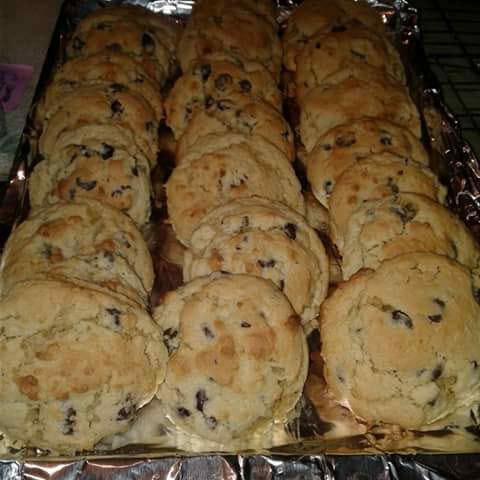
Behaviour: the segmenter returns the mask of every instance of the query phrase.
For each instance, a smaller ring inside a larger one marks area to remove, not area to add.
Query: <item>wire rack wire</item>
[[[428,61],[439,82],[446,103],[458,119],[462,128],[464,138],[469,141],[476,152],[480,155],[480,1],[453,0],[414,0],[413,2],[419,9],[425,49]]]

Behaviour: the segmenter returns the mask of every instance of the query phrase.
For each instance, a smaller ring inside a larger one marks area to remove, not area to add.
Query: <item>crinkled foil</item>
[[[23,450],[0,435],[0,478],[9,480],[61,478],[70,479],[116,478],[169,480],[206,479],[272,479],[379,480],[414,479],[436,480],[480,478],[480,430],[480,405],[469,406],[423,431],[406,432],[390,427],[369,429],[330,397],[325,387],[318,338],[310,339],[311,366],[303,397],[289,421],[273,425],[267,435],[260,435],[234,447],[235,454],[224,452],[229,449],[181,434],[163,415],[161,401],[155,400],[142,409],[128,432],[104,440],[95,452],[67,458],[54,457],[50,452]],[[390,26],[405,61],[412,94],[424,117],[424,139],[432,159],[433,167],[449,188],[449,204],[465,221],[478,237],[480,233],[480,171],[478,159],[467,143],[463,141],[457,122],[442,101],[436,81],[428,69],[421,43],[417,11],[404,0],[369,0]],[[163,221],[162,184],[168,174],[172,154],[171,141],[167,136],[162,141],[162,166],[153,175],[155,189],[159,191],[154,219],[144,232],[152,251],[157,275],[153,303],[159,303],[165,292],[181,283],[182,250]],[[189,16],[194,0],[66,0],[60,14],[37,90],[36,99],[41,95],[56,64],[61,61],[64,41],[80,18],[99,7],[110,4],[129,3],[141,4],[156,12],[182,20]],[[0,246],[4,242],[12,225],[23,219],[28,211],[26,188],[29,167],[35,156],[35,135],[27,120],[6,196],[0,208]],[[286,19],[297,1],[279,0],[280,20]]]

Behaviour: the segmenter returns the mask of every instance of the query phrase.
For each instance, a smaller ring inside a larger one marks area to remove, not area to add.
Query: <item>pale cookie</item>
[[[308,351],[304,334],[298,317],[283,294],[270,282],[260,278],[246,275],[213,275],[209,277],[197,279],[168,294],[164,302],[154,311],[154,318],[161,330],[170,355],[166,378],[157,395],[164,405],[168,417],[181,429],[200,437],[215,441],[230,449],[233,441],[267,429],[276,419],[284,419],[300,398],[308,367]]]
[[[78,203],[59,203],[50,207],[33,210],[28,218],[14,230],[4,248],[1,265],[1,290],[9,289],[13,284],[29,279],[54,277],[66,280],[76,280],[95,283],[99,286],[124,295],[142,304],[146,304],[153,285],[154,277],[152,261],[146,244],[140,232],[128,217],[98,202],[85,200]]]
[[[369,200],[376,200],[399,193],[415,193],[422,194],[443,204],[446,194],[446,190],[438,181],[436,177],[428,168],[404,158],[390,153],[371,155],[366,160],[361,160],[342,174],[338,179],[329,201],[332,237],[339,250],[343,249],[346,228],[350,217],[361,204]]]
[[[31,204],[34,208],[43,205],[66,201],[73,201],[85,199],[92,199],[97,200],[127,214],[139,225],[143,225],[150,219],[151,207],[152,188],[150,177],[150,170],[147,159],[139,152],[134,156],[121,148],[103,142],[90,140],[81,145],[71,145],[50,155],[48,159],[43,161],[36,165],[29,179],[29,192]]]
[[[159,14],[138,5],[126,4],[122,4],[103,8],[99,8],[92,12],[81,21],[77,26],[76,31],[81,32],[86,32],[98,27],[108,29],[110,24],[119,20],[132,20],[139,24],[153,29],[172,55],[174,55],[181,31],[180,27],[173,18],[165,15]]]
[[[383,119],[364,117],[350,123],[340,125],[330,130],[320,137],[315,147],[308,155],[306,159],[307,167],[307,176],[313,192],[320,203],[328,208],[330,195],[339,176],[351,167],[358,161],[366,158],[372,154],[390,152],[412,160],[425,166],[429,166],[429,158],[421,142],[405,128]]]
[[[344,247],[341,252],[343,277],[346,279],[362,268],[376,269],[383,261],[404,253],[423,252],[446,255],[471,269],[476,268],[479,262],[479,248],[474,238],[462,221],[446,208],[422,195],[404,193],[379,200],[365,202],[351,215],[346,228]]]
[[[0,399],[2,406],[0,410],[0,429],[13,439],[19,439],[25,446],[50,449],[54,452],[69,453],[93,448],[103,437],[127,430],[137,411],[154,396],[158,386],[164,380],[167,355],[157,328],[144,310],[128,302],[63,282],[36,281],[19,283],[0,298]]]
[[[65,96],[82,86],[91,85],[119,85],[128,87],[131,91],[143,97],[153,108],[157,121],[161,120],[164,114],[162,97],[160,91],[160,84],[148,77],[144,69],[133,57],[123,53],[107,52],[70,60],[57,69],[52,80],[48,86],[43,97],[40,110],[37,115],[41,118],[43,112],[49,111],[52,104],[61,104]]]
[[[339,286],[330,298],[323,304],[320,321],[323,357],[325,362],[324,373],[329,389],[340,402],[369,424],[388,423],[411,429],[419,428],[445,417],[460,407],[469,405],[480,398],[480,308],[474,295],[471,274],[465,267],[443,255],[416,253],[399,256],[382,263],[377,271],[363,271]]]
[[[149,76],[153,78],[159,83],[163,85],[172,73],[175,65],[173,54],[164,43],[165,38],[159,35],[155,29],[138,23],[132,19],[121,18],[117,20],[107,21],[109,20],[95,21],[90,30],[80,22],[66,47],[67,58],[71,59],[81,56],[88,56],[106,51],[122,52],[134,56],[137,62],[141,64]],[[86,21],[90,22],[88,16]]]
[[[310,38],[303,49],[301,54],[297,57],[297,66],[295,79],[297,99],[301,99],[308,91],[317,86],[322,85],[327,77],[347,65],[356,64],[360,66],[366,64],[375,68],[379,75],[386,73],[401,83],[405,83],[405,74],[403,65],[398,52],[389,40],[382,35],[367,28],[357,21],[351,21],[332,32],[317,34]]]
[[[202,222],[194,232],[191,239],[191,249],[185,252],[183,271],[185,281],[217,271],[225,271],[231,273],[243,273],[262,277],[271,280],[287,297],[295,310],[302,317],[302,323],[307,330],[311,330],[314,320],[318,314],[321,302],[325,299],[329,283],[328,274],[329,270],[328,261],[323,245],[315,231],[309,226],[301,215],[280,203],[258,197],[234,200],[212,211],[203,218]]]
[[[198,110],[210,109],[214,107],[220,110],[233,107],[228,99],[233,94],[242,94],[250,99],[255,98],[263,100],[270,104],[279,111],[281,110],[281,95],[273,78],[267,70],[260,63],[250,62],[236,63],[221,56],[200,59],[176,81],[165,103],[166,118],[168,126],[172,129],[177,139],[181,136],[193,115]]]
[[[190,69],[193,63],[209,54],[223,53],[234,59],[257,62],[263,65],[273,76],[275,80],[279,81],[282,57],[282,50],[277,28],[263,18],[247,10],[237,9],[233,10],[227,9],[217,15],[205,16],[198,20],[190,18],[180,40],[177,51],[177,56],[181,67],[184,72]]]
[[[178,238],[182,243],[188,246],[192,233],[209,211],[231,200],[256,195],[281,202],[303,214],[305,209],[299,181],[288,161],[273,162],[252,145],[244,143],[231,146],[221,150],[206,154],[175,168],[166,185],[169,217]]]
[[[362,2],[354,2],[305,0],[296,8],[288,18],[285,32],[282,39],[283,47],[283,63],[288,70],[295,71],[297,67],[297,58],[301,53],[309,39],[318,32],[333,32],[343,29],[345,23],[353,19],[357,20],[367,27],[377,32],[385,32],[382,24],[380,14]]]
[[[339,83],[313,88],[304,98],[300,106],[301,110],[299,130],[302,142],[308,153],[312,150],[321,136],[331,129],[339,125],[348,123],[366,116],[382,118],[395,123],[408,129],[419,139],[421,134],[421,129],[419,113],[409,94],[407,88],[403,85],[389,81],[385,77],[371,78],[367,81],[356,78],[352,75]]]
[[[213,103],[208,108],[197,110],[192,116],[177,145],[176,153],[178,158],[185,156],[191,148],[209,134],[215,134],[239,133],[249,136],[253,142],[259,137],[270,142],[278,148],[293,162],[295,155],[294,138],[292,130],[280,112],[264,101],[239,94],[233,94],[221,101]]]
[[[136,144],[154,164],[158,147],[158,123],[155,117],[155,112],[146,100],[126,87],[114,84],[107,87],[95,86],[79,88],[63,98],[61,103],[52,105],[45,118],[44,129],[40,138],[39,147],[40,153],[46,156],[55,148],[56,140],[62,132],[90,123],[117,125],[126,129],[130,129],[134,135]],[[101,139],[107,143],[109,139]]]

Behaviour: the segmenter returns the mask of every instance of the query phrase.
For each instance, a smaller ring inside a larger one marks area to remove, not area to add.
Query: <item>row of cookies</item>
[[[14,229],[3,252],[0,274],[0,402],[0,430],[21,445],[48,448],[63,452],[90,449],[103,437],[126,430],[140,407],[152,399],[164,378],[167,353],[160,333],[148,312],[150,291],[154,280],[152,260],[145,241],[139,229],[149,218],[151,189],[150,172],[156,161],[159,123],[163,116],[161,89],[172,71],[177,32],[164,19],[137,7],[123,6],[97,10],[79,23],[66,48],[68,60],[55,71],[36,112],[35,122],[39,132],[38,149],[42,158],[29,178],[30,215]]]
[[[294,151],[292,131],[281,114],[282,98],[279,88],[281,50],[273,2],[242,0],[236,1],[197,1],[179,44],[178,57],[183,71],[166,100],[166,121],[177,139],[176,166],[166,184],[168,215],[178,240],[187,247],[183,264],[184,285],[169,293],[153,315],[163,331],[170,356],[165,383],[160,387],[159,396],[170,418],[180,429],[231,448],[274,420],[283,420],[296,404],[303,388],[308,366],[308,350],[303,327],[310,328],[328,288],[328,263],[322,243],[303,217],[305,206],[299,181],[293,170]]]
[[[373,18],[374,12],[349,10],[350,18],[340,18],[334,2],[326,9],[305,1],[291,17],[287,30],[285,52],[292,51],[286,66],[295,69],[295,85],[288,90],[295,93],[301,111],[299,127],[309,183],[316,198],[329,212],[331,237],[340,252],[343,280],[321,308],[320,325],[325,378],[330,392],[360,420],[370,426],[381,423],[393,424],[405,428],[421,428],[447,416],[460,406],[469,405],[480,399],[480,376],[477,359],[480,343],[480,318],[477,271],[480,250],[466,226],[443,206],[445,191],[429,167],[429,158],[420,140],[419,114],[404,85],[405,77],[398,54]],[[321,29],[312,31],[309,17],[324,19]],[[341,10],[346,2],[337,2]]]
[[[142,8],[128,5],[99,9],[79,22],[66,48],[66,61],[56,69],[43,97],[36,110],[36,122],[39,132],[38,150],[41,160],[34,169],[29,182],[30,200],[33,207],[64,200],[69,201],[81,198],[97,199],[125,212],[140,226],[149,220],[152,191],[150,173],[157,161],[158,139],[158,127],[164,116],[162,89],[174,72],[178,29],[175,24]]]

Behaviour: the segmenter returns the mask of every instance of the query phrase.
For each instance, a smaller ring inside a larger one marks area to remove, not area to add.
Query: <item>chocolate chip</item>
[[[473,360],[470,362],[473,368],[476,369],[478,368],[479,364],[479,362],[475,360]]]
[[[65,416],[65,421],[63,426],[62,433],[65,435],[73,435],[74,431],[74,427],[76,423],[76,417],[77,413],[75,409],[71,407],[67,409]]]
[[[245,79],[244,79],[239,82],[240,89],[241,88],[242,93],[247,93],[251,92],[252,88],[252,85],[250,81]]]
[[[213,430],[217,427],[217,423],[218,423],[216,418],[212,416],[208,416],[210,417],[205,417],[205,421],[210,429]]]
[[[350,49],[350,51],[352,54],[354,56],[363,60],[366,60],[366,55],[363,54],[353,49]]]
[[[121,326],[120,317],[122,313],[122,312],[116,308],[106,308],[107,313],[113,317],[114,324],[117,326]]]
[[[112,157],[115,150],[111,145],[104,143],[102,143],[100,154],[103,160],[106,160],[111,158]]]
[[[285,282],[282,278],[279,282],[279,288],[283,293],[285,286]]]
[[[104,258],[106,258],[110,263],[114,263],[115,258],[113,253],[109,251],[104,251],[103,254]]]
[[[196,409],[203,413],[204,406],[205,404],[208,400],[208,398],[204,389],[201,389],[196,392]]]
[[[387,185],[390,189],[393,195],[394,194],[398,194],[399,192],[400,191],[398,186],[394,181],[392,177],[388,177],[387,181]]]
[[[142,47],[148,54],[153,54],[153,53],[155,49],[155,43],[152,37],[147,33],[143,33],[141,41]]]
[[[124,191],[129,190],[130,190],[133,188],[129,185],[120,185],[116,190],[112,191],[111,196],[111,197],[116,198],[114,197],[122,196]]]
[[[344,25],[336,24],[331,28],[331,32],[337,33],[340,32],[345,32],[347,30],[345,26]]]
[[[131,404],[122,408],[117,412],[117,416],[116,420],[119,421],[123,421],[127,420],[133,416],[136,410],[136,406],[135,404]],[[131,400],[129,396],[127,396],[127,402],[131,402]]]
[[[182,417],[189,417],[191,414],[191,412],[187,409],[183,407],[178,407],[177,410],[179,416]]]
[[[200,72],[202,81],[205,82],[207,81],[211,74],[211,65],[209,64],[205,64],[200,66]]]
[[[291,223],[288,223],[284,225],[283,229],[286,234],[290,239],[294,240],[296,239],[297,227],[295,224]]]
[[[131,172],[134,176],[138,177],[139,171],[138,173],[138,169],[136,166],[131,168]]]
[[[208,326],[204,325],[202,326],[202,330],[206,338],[210,339],[214,339],[215,337],[215,336]]]
[[[241,327],[244,328],[251,328],[251,324],[245,321],[242,321],[241,323]]]
[[[434,298],[433,301],[433,302],[441,308],[444,309],[446,305],[446,303],[442,300],[438,298]]]
[[[218,101],[217,102],[217,108],[221,111],[231,110],[232,109],[234,105],[233,102],[227,99],[223,99]]]
[[[80,145],[80,151],[81,155],[87,158],[90,158],[92,155],[92,151],[87,147],[83,145]],[[76,157],[76,155],[73,155],[75,156],[71,158],[71,163]]]
[[[227,86],[228,85],[232,84],[233,80],[232,76],[229,74],[220,74],[215,80],[215,86],[218,90],[223,91],[224,91]]]
[[[415,218],[417,211],[416,207],[411,203],[403,204],[405,205],[394,203],[396,204],[392,204],[391,209],[392,212],[398,215],[403,223],[407,223]]]
[[[43,248],[41,251],[41,256],[47,260],[51,258],[53,251],[52,246],[48,244],[44,244]]]
[[[80,50],[85,46],[85,42],[83,41],[78,37],[74,37],[72,45],[75,50]]]
[[[167,329],[163,331],[163,340],[169,354],[171,354],[174,349],[173,341],[178,335],[178,331],[175,329],[171,328],[167,328]]]
[[[442,321],[443,317],[441,314],[436,314],[434,315],[429,315],[428,318],[431,322],[436,323],[438,323]]]
[[[123,113],[124,109],[124,108],[121,103],[117,100],[116,100],[112,102],[110,107],[112,112],[112,117],[118,117]]]
[[[261,260],[257,260],[258,266],[259,264],[261,268],[270,268],[274,267],[276,263],[275,260],[272,259],[268,260],[263,260],[259,259]]]
[[[328,180],[324,182],[323,187],[326,194],[329,195],[332,193],[333,189],[333,182],[330,180]]]
[[[380,143],[385,146],[391,146],[392,144],[392,139],[390,136],[382,135],[380,138]]]
[[[397,323],[401,324],[410,329],[414,328],[413,327],[413,323],[411,319],[405,312],[398,310],[393,310],[391,313],[391,317],[394,322]]]
[[[356,143],[356,138],[354,133],[349,133],[336,137],[335,142],[335,144],[339,147],[344,148],[349,147]]]
[[[214,101],[213,97],[212,97],[208,95],[205,99],[205,107],[208,108],[209,108],[215,104],[215,99]]]
[[[156,122],[152,121],[149,121],[145,123],[145,125],[146,131],[150,133],[156,133],[157,131],[157,127]]]
[[[81,188],[87,191],[93,190],[96,186],[97,185],[97,181],[94,180],[90,181],[83,181],[78,177],[76,177],[76,185]]]
[[[443,371],[443,365],[439,364],[433,369],[432,374],[432,380],[434,381],[436,380],[442,375]]]

